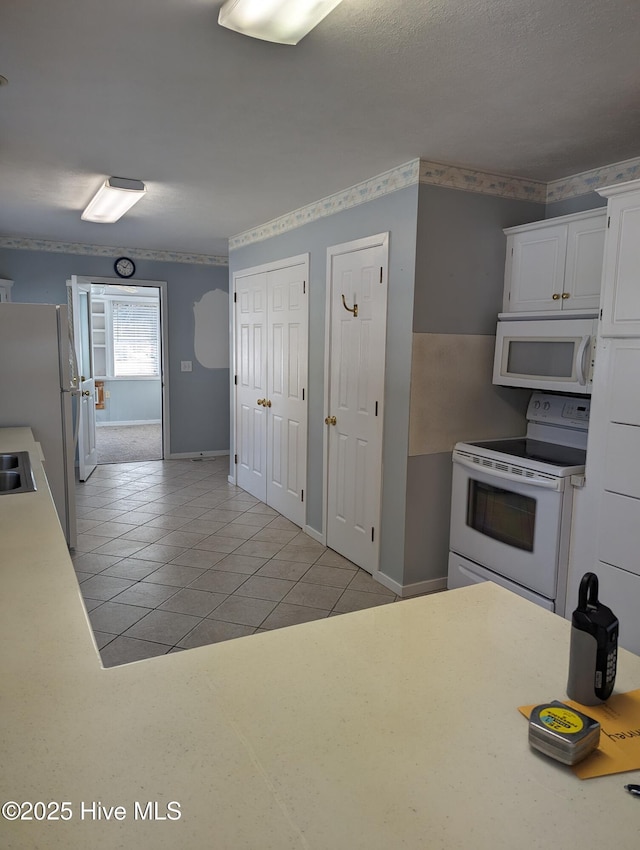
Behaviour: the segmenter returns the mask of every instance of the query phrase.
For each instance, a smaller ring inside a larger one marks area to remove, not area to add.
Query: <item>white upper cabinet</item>
[[[562,310],[597,310],[599,306],[606,223],[606,212],[603,208],[506,229],[507,247],[505,270],[504,312],[556,312]]]
[[[622,337],[640,336],[640,179],[600,190],[601,194],[608,198],[609,227],[607,237],[603,279],[605,283],[603,294],[601,336]]]

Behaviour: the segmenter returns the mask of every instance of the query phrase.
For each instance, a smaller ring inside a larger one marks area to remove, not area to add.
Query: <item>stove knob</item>
[[[551,406],[550,403],[551,402],[545,401],[543,405],[543,409],[545,410],[549,410]]]
[[[533,404],[533,408],[537,410],[538,409],[540,408],[540,402],[538,401],[534,401]]]

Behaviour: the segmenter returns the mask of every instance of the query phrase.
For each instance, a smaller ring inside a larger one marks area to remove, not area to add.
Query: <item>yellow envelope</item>
[[[601,726],[599,747],[585,759],[571,768],[580,779],[585,779],[640,769],[640,689],[631,692],[615,694],[605,703],[595,706],[584,706],[567,698],[559,701],[572,707],[598,721]],[[535,704],[517,709],[528,719]]]

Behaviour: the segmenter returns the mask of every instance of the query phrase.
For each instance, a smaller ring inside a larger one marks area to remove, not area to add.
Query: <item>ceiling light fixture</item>
[[[124,178],[110,177],[103,184],[81,215],[82,220],[100,223],[113,223],[119,220],[146,192],[146,188],[143,182]]]
[[[312,29],[317,26],[342,0],[227,0],[220,10],[218,22],[222,26],[252,37],[278,43],[295,45]]]

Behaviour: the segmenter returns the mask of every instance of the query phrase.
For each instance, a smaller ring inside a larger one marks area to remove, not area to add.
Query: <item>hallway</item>
[[[78,545],[71,555],[103,664],[107,667],[392,602],[397,597],[354,564],[304,534],[297,526],[228,481],[228,456],[213,459],[157,461],[100,465],[86,483],[77,483]]]

